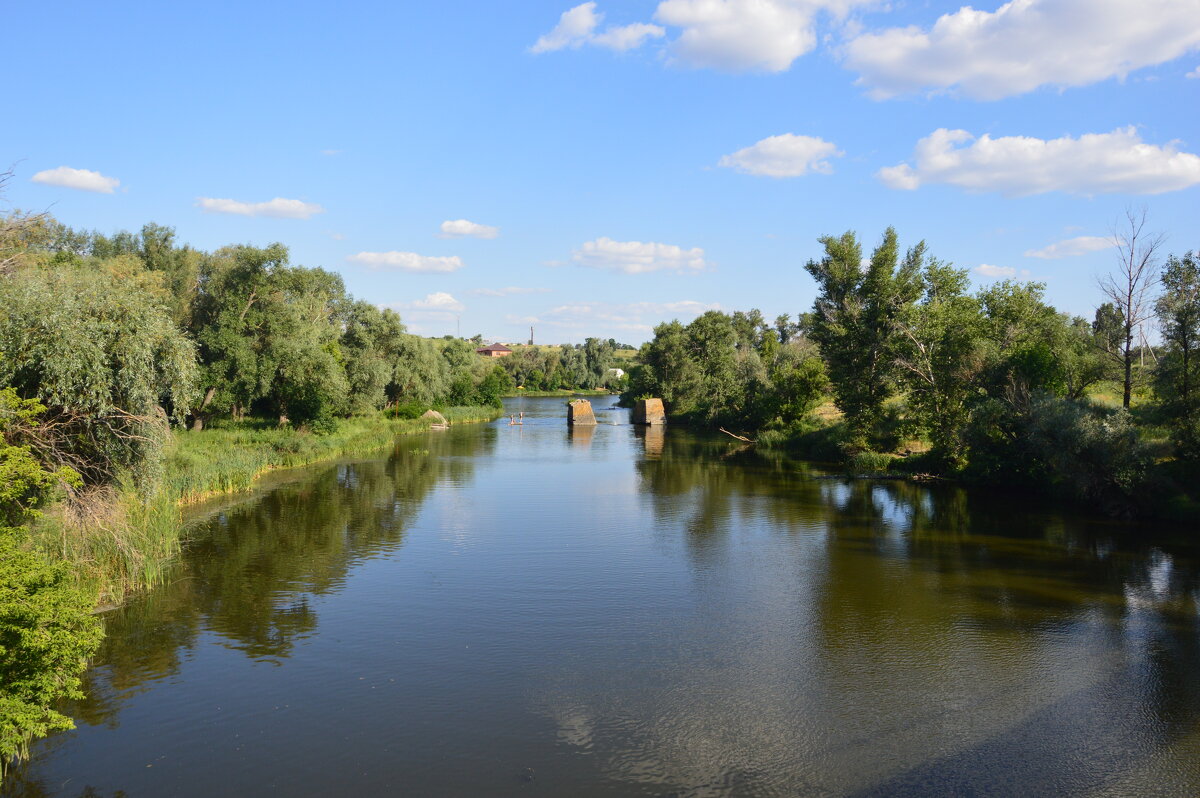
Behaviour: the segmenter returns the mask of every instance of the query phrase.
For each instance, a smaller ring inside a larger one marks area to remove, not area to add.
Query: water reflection
[[[351,568],[358,562],[397,549],[427,496],[439,484],[469,482],[477,459],[495,448],[495,429],[482,428],[466,435],[442,433],[401,439],[388,458],[310,469],[304,480],[275,489],[263,497],[223,509],[191,530],[190,550],[168,583],[106,616],[106,637],[95,660],[102,664],[85,674],[86,701],[69,704],[68,713],[82,724],[116,726],[124,702],[153,682],[171,676],[195,649],[201,633],[215,633],[226,647],[260,661],[280,662],[289,656],[296,644],[317,629],[319,618],[314,599],[343,588]]]
[[[1200,794],[1200,573],[1192,549],[1144,544],[1142,531],[950,486],[844,478],[733,442],[660,427],[567,428],[560,401],[521,400],[525,426],[492,425],[403,440],[390,457],[315,470],[305,479],[214,515],[201,527],[177,580],[110,617],[110,635],[89,679],[90,699],[71,711],[86,729],[117,728],[128,706],[150,715],[148,690],[170,723],[276,741],[250,756],[213,755],[230,792],[467,794],[660,795],[789,795],[1142,794]],[[47,789],[71,776],[77,739],[65,734],[42,746],[33,768],[18,773],[3,794],[78,795],[78,788]],[[263,666],[241,671],[243,715],[228,719],[207,706],[222,689],[201,690],[173,721],[171,684],[224,679],[235,661]],[[201,765],[165,783],[118,770],[108,787],[203,795]],[[103,767],[102,738],[94,736],[85,763]],[[617,424],[621,413],[598,400],[596,408]]]

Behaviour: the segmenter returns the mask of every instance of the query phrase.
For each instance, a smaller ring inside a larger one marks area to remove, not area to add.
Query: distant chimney
[[[534,346],[534,329],[532,325],[530,328],[529,346]]]

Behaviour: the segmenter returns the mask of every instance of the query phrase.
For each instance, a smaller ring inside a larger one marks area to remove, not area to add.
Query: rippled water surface
[[[73,796],[356,795],[454,796],[765,795],[795,796],[1062,795],[1200,795],[1200,576],[1194,550],[1144,541],[1147,533],[959,489],[831,478],[794,462],[762,457],[733,440],[629,426],[627,413],[601,398],[598,428],[568,430],[563,400],[513,400],[508,410],[527,413],[525,425],[471,425],[399,440],[393,452],[284,475],[252,497],[209,509],[171,583],[108,616],[108,637],[88,679],[90,700],[70,708],[79,729],[36,745],[33,762],[8,774],[4,794]]]

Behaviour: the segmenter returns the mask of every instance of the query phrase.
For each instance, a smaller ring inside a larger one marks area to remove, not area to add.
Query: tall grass
[[[183,530],[181,507],[209,497],[251,490],[257,477],[271,470],[301,466],[388,446],[398,436],[427,430],[431,423],[425,419],[388,419],[381,414],[343,419],[332,432],[320,435],[259,420],[218,423],[202,431],[175,431],[166,449],[163,476],[156,486],[136,485],[131,481],[83,492],[52,509],[31,528],[32,545],[52,558],[69,564],[80,584],[95,594],[98,606],[121,601],[127,594],[161,583],[181,547]],[[500,410],[492,407],[454,407],[442,412],[451,423],[486,421],[500,416]]]

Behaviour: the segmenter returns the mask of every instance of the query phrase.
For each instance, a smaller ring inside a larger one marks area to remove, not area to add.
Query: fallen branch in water
[[[751,444],[757,443],[753,440],[740,435],[735,434],[723,428],[719,428],[719,431],[732,437],[743,442]]]

